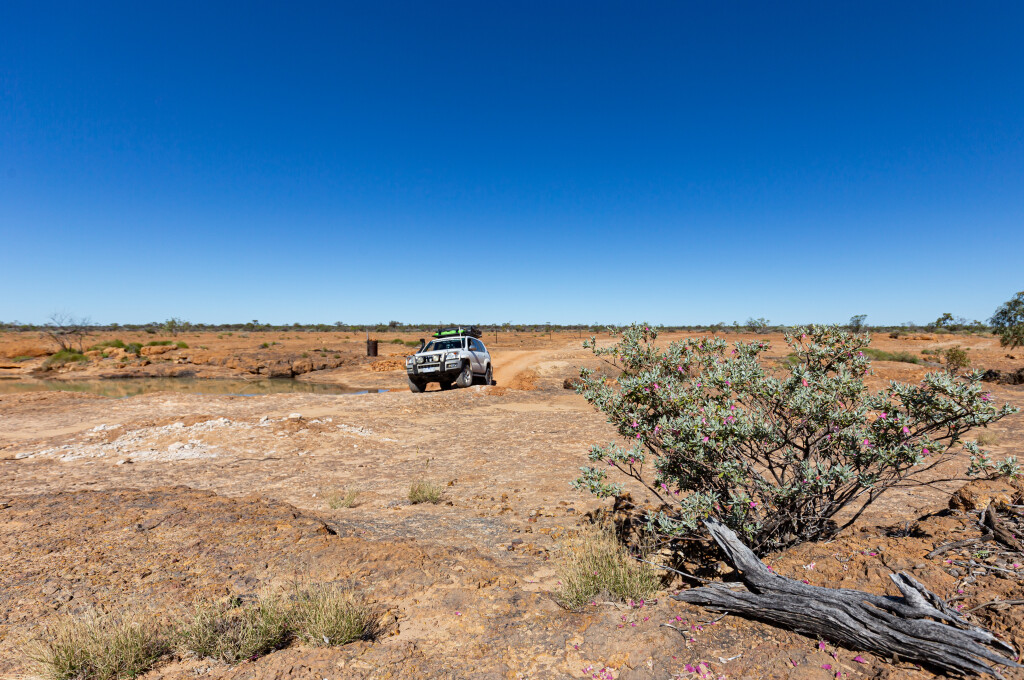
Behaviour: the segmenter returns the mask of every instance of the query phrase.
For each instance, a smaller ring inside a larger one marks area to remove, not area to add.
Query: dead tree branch
[[[984,662],[1017,668],[1016,651],[989,631],[965,620],[943,600],[928,590],[908,574],[901,572],[890,576],[904,597],[886,597],[849,589],[832,589],[812,586],[772,573],[731,530],[716,520],[708,519],[705,524],[731,564],[738,570],[747,589],[736,591],[718,583],[681,592],[675,599],[713,609],[742,615],[805,634],[826,639],[854,650],[869,651],[886,658],[897,656],[941,671],[965,674],[986,674],[1002,678],[997,668]]]

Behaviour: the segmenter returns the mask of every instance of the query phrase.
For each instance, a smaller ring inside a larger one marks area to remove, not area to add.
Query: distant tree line
[[[217,324],[193,323],[176,317],[140,324],[99,324],[65,313],[53,313],[45,324],[0,321],[0,331],[38,331],[46,334],[62,347],[80,344],[83,334],[93,332],[142,332],[175,336],[182,333],[219,332],[271,332],[422,333],[426,334],[442,326],[455,326],[459,322],[407,323],[395,320],[372,324],[352,324],[341,321],[330,323],[314,323],[270,324],[254,319],[245,323],[227,323]],[[944,313],[933,322],[921,325],[911,322],[894,325],[869,325],[866,314],[858,314],[851,317],[846,325],[850,331],[888,332],[893,338],[907,332],[992,333],[999,336],[1002,344],[1012,346],[1024,345],[1024,290],[998,308],[992,318],[984,322]],[[622,331],[626,326],[596,322],[587,324],[529,323],[476,323],[476,327],[486,333],[571,333],[579,335]],[[790,331],[810,324],[778,325],[763,317],[752,317],[743,322],[684,325],[652,325],[658,332],[673,331],[715,333],[762,333]]]

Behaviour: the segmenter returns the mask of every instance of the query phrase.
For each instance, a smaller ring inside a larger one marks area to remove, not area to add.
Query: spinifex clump
[[[813,326],[784,337],[795,355],[791,369],[776,375],[760,362],[768,341],[738,342],[732,347],[716,336],[673,342],[665,351],[655,347],[656,332],[645,325],[632,325],[614,347],[598,348],[593,341],[586,343],[598,356],[608,357],[624,370],[616,385],[595,377],[584,368],[579,392],[608,417],[628,443],[594,447],[577,485],[603,497],[621,493],[621,486],[607,481],[607,471],[614,468],[639,481],[672,509],[650,518],[652,529],[665,536],[678,537],[699,532],[702,517],[717,516],[760,553],[806,541],[827,538],[840,529],[835,516],[849,506],[844,527],[887,490],[962,453],[970,455],[970,475],[989,470],[1015,475],[1017,467],[1013,458],[994,465],[975,442],[960,439],[972,428],[988,425],[1017,410],[1007,405],[997,407],[975,372],[959,380],[946,373],[930,373],[917,385],[895,383],[880,392],[870,393],[863,382],[871,367],[863,350],[871,342],[868,334],[852,334],[835,327]]]

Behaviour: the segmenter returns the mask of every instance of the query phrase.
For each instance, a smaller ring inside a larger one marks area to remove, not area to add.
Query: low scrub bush
[[[353,490],[330,493],[327,497],[328,506],[333,509],[351,508],[355,506],[359,493]]]
[[[358,598],[334,585],[317,584],[296,590],[291,600],[289,612],[289,624],[295,635],[301,642],[313,646],[339,646],[358,640],[372,640],[379,634],[381,625],[379,611]]]
[[[560,585],[557,596],[562,605],[571,609],[576,609],[598,599],[609,599],[626,602],[647,599],[658,590],[661,581],[652,567],[633,558],[612,532],[594,528],[589,528],[561,544],[558,570]]]
[[[1016,411],[1008,405],[998,406],[976,372],[959,381],[945,372],[930,373],[914,385],[894,383],[872,394],[863,382],[870,370],[869,335],[852,334],[835,327],[810,327],[784,337],[800,361],[784,376],[773,375],[760,361],[771,345],[766,341],[738,342],[731,347],[721,338],[691,338],[671,343],[666,350],[655,346],[656,330],[634,324],[612,347],[597,347],[593,339],[585,344],[601,357],[609,357],[623,372],[613,385],[583,368],[581,394],[607,416],[627,443],[592,447],[590,461],[575,485],[603,497],[622,494],[622,486],[607,480],[612,469],[638,481],[667,509],[648,516],[649,530],[662,538],[691,537],[702,532],[701,519],[714,515],[738,533],[754,551],[765,553],[804,541],[831,538],[892,487],[964,453],[971,457],[969,475],[990,471],[1017,474],[1014,458],[994,464],[976,442],[961,439],[972,428],[986,426]],[[835,518],[847,508],[842,527]]]
[[[223,605],[205,605],[197,608],[190,619],[179,629],[177,646],[180,654],[213,659],[234,663],[268,654],[287,645],[291,637],[288,625],[288,613],[281,599],[275,596],[266,596],[244,605],[234,602]]]
[[[175,344],[178,349],[189,349],[189,345],[185,342],[183,341],[179,341]]]
[[[137,356],[141,355],[141,349],[143,345],[140,343],[134,342],[128,344],[125,348],[127,352],[134,354]]]
[[[861,351],[872,360],[882,361],[901,362],[917,364],[921,362],[920,358],[907,351],[888,352],[883,350],[868,347],[864,347]]]
[[[22,355],[18,356],[12,357],[12,361],[16,363],[19,363],[30,360],[33,357]]]
[[[44,367],[51,367],[55,368],[70,363],[87,361],[87,357],[81,352],[71,349],[62,349],[49,357],[44,363]]]
[[[35,664],[40,675],[50,680],[111,680],[136,677],[153,667],[172,647],[154,623],[95,616],[80,618],[65,618],[45,630],[45,639],[31,644],[29,656]]]
[[[158,341],[153,341],[146,343],[146,346],[168,346],[174,344],[174,342],[170,340],[162,340]]]
[[[433,504],[437,504],[441,501],[443,494],[442,488],[430,482],[423,481],[419,481],[412,484],[408,493],[408,500],[413,504],[429,503]]]
[[[90,351],[112,348],[120,348],[124,349],[126,346],[122,340],[118,339],[114,339],[95,344],[86,349]]]

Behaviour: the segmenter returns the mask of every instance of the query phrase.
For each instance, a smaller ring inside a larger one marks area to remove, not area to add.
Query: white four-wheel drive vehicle
[[[481,334],[476,328],[455,327],[438,329],[433,338],[415,354],[407,358],[406,365],[409,385],[412,392],[423,392],[429,382],[437,382],[443,390],[452,389],[453,383],[460,387],[468,387],[476,381],[488,386],[493,383],[491,358],[487,349],[480,340]]]

